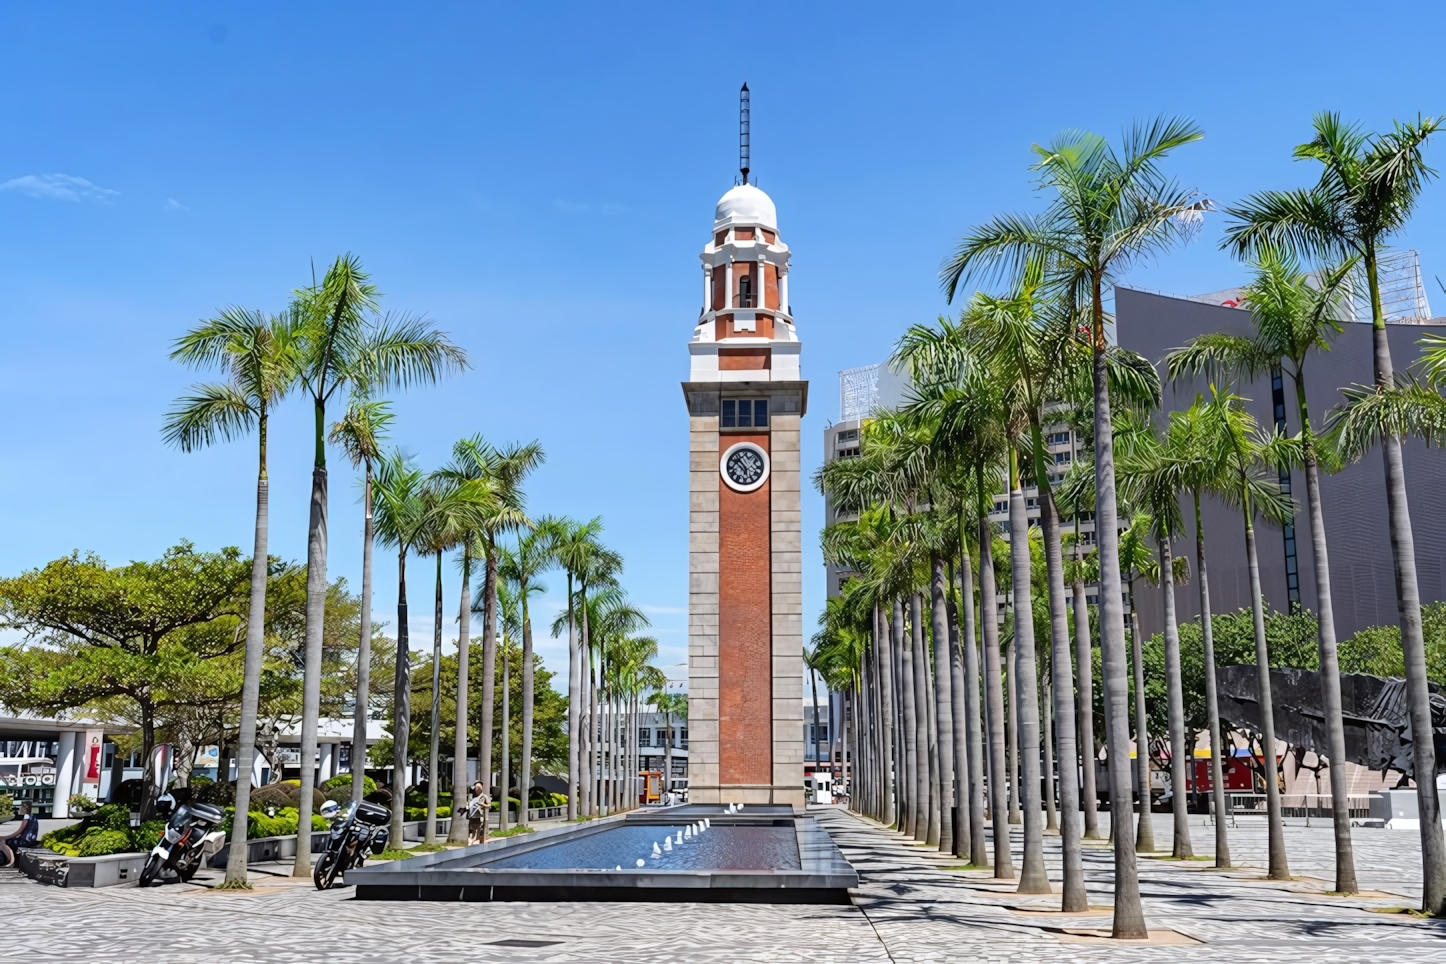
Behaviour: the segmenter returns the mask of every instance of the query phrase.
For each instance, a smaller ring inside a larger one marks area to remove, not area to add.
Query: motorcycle
[[[197,802],[177,803],[173,796],[167,792],[157,802],[158,811],[163,815],[169,814],[166,828],[160,840],[150,854],[141,872],[138,886],[147,887],[167,869],[174,871],[183,883],[189,881],[199,868],[207,844],[211,843],[213,852],[225,839],[225,834],[218,829],[224,818],[224,812],[216,806]]]
[[[348,803],[345,808],[335,801],[328,800],[320,809],[320,815],[332,822],[326,846],[316,863],[313,874],[315,884],[318,890],[331,889],[338,875],[353,867],[361,867],[368,853],[378,855],[386,849],[389,839],[390,810],[386,807],[365,801]]]

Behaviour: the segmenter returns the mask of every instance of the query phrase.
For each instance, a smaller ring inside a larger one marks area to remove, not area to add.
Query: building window
[[[1007,513],[1009,508],[1007,501],[998,501],[994,503],[993,512],[994,514]]]
[[[683,749],[688,749],[688,728],[680,728],[678,732],[679,733],[678,746]]]
[[[768,399],[726,399],[722,401],[721,416],[721,428],[742,428],[749,427],[766,428],[769,422]]]
[[[736,307],[743,308],[749,308],[754,307],[753,299],[752,280],[750,275],[745,274],[739,280],[739,285],[738,302]]]
[[[836,437],[836,442],[840,444],[856,440],[859,438],[859,429],[848,429],[838,433]]]
[[[858,457],[860,454],[860,448],[856,446],[854,447],[845,448],[837,450],[837,458],[849,458]]]
[[[1072,460],[1072,455],[1069,451],[1054,452],[1054,462],[1058,465],[1064,465],[1069,464]]]
[[[647,727],[641,727],[638,731],[638,745],[641,747],[647,747],[651,746],[651,728]]]
[[[1070,432],[1065,432],[1053,433],[1047,436],[1047,444],[1053,445],[1060,444],[1068,444],[1071,440]]]

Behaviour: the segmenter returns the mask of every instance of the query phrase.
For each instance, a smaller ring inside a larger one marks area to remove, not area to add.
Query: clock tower
[[[800,377],[800,348],[788,300],[789,250],[780,237],[775,206],[769,196],[748,182],[746,153],[742,181],[718,201],[711,238],[702,253],[703,305],[689,345],[691,376],[682,385],[690,421],[689,669],[689,802],[803,805],[804,750],[800,506],[800,421],[807,407],[807,382]]]

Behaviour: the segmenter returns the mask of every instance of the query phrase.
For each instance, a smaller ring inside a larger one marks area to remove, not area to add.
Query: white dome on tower
[[[753,185],[743,184],[732,188],[717,202],[714,232],[733,225],[757,225],[777,230],[777,218],[775,204],[768,195]]]

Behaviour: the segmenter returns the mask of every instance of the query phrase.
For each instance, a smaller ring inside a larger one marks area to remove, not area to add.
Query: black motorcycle
[[[386,849],[389,839],[390,810],[386,807],[365,801],[349,803],[344,807],[334,801],[326,801],[319,814],[332,822],[325,849],[315,864],[313,876],[317,890],[331,889],[339,875],[351,868],[362,866],[368,853],[379,854]]]
[[[216,806],[198,802],[177,803],[168,792],[157,801],[157,810],[163,815],[169,814],[166,828],[159,842],[151,852],[141,872],[139,886],[146,887],[156,880],[165,869],[173,870],[182,882],[189,881],[200,867],[206,841],[211,840],[217,845],[224,840],[224,833],[217,829],[224,819],[224,812]]]

